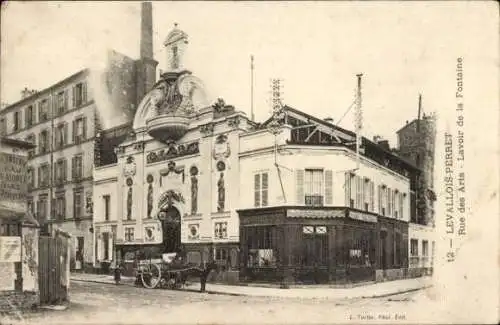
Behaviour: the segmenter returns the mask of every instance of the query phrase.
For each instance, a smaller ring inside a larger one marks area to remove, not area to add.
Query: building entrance
[[[181,245],[181,217],[179,211],[174,207],[167,207],[159,212],[159,217],[162,223],[163,243],[164,253],[179,252]]]

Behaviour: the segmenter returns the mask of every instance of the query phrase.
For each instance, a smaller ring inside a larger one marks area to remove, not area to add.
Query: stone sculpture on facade
[[[131,219],[132,211],[132,188],[130,185],[128,190],[127,197],[127,219]]]
[[[193,215],[197,213],[197,202],[198,186],[198,182],[197,178],[198,170],[194,165],[190,170],[191,178],[191,214]]]
[[[220,177],[217,184],[218,186],[218,200],[217,211],[219,212],[223,212],[225,207],[225,189],[224,178],[224,174],[222,171],[220,174]]]
[[[151,214],[153,207],[153,188],[152,184],[149,184],[148,188],[147,201],[147,214],[148,218],[151,218]]]

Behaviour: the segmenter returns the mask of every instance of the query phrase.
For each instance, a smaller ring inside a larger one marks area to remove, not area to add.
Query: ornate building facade
[[[94,262],[96,267],[117,257],[132,266],[135,261],[169,252],[184,252],[189,262],[197,263],[214,258],[225,270],[216,276],[227,281],[341,282],[404,277],[408,266],[408,224],[410,220],[411,194],[419,171],[414,165],[366,138],[362,138],[362,153],[356,156],[354,133],[290,107],[281,105],[265,123],[257,124],[222,100],[210,101],[206,96],[202,82],[184,67],[183,56],[187,43],[187,35],[175,26],[166,39],[167,69],[138,105],[131,131],[117,147],[117,161],[94,168]]]

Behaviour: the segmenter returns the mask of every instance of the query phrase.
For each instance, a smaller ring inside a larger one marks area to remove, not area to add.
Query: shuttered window
[[[375,193],[374,182],[370,182],[370,210],[371,212],[375,212],[374,202],[375,198]]]
[[[306,169],[304,179],[304,196],[305,196],[304,200],[306,205],[315,206],[323,206],[323,194],[324,174],[322,169]]]
[[[78,107],[86,103],[87,101],[87,84],[84,82],[78,84],[73,87],[73,92],[72,96],[73,102],[73,107]]]
[[[300,204],[298,205],[304,204],[304,170],[296,170],[296,190],[297,198],[296,196],[297,204]]]
[[[350,172],[346,172],[345,175],[344,187],[345,191],[345,205],[348,207],[354,207],[352,206],[351,205],[352,201],[351,200],[351,183],[350,178],[351,180],[351,174]]]
[[[76,144],[80,143],[86,139],[86,127],[87,129],[86,122],[86,117],[82,117],[73,121],[73,142]]]
[[[392,202],[393,196],[393,190],[389,188],[387,190],[387,212],[388,216],[393,216],[393,200]]]
[[[262,178],[261,176],[262,181],[261,192],[261,198],[262,206],[267,206],[268,204],[268,173],[262,173]]]
[[[83,176],[83,156],[81,155],[77,155],[72,158],[72,178],[77,180],[82,178]]]
[[[263,173],[259,173],[254,175],[254,206],[257,207],[263,207],[268,206],[268,174],[269,173],[265,172]]]
[[[356,197],[355,195],[356,203],[356,208],[362,210],[364,202],[363,201],[363,179],[359,176],[355,176],[356,186]]]
[[[260,178],[260,174],[255,174],[254,177],[254,206],[256,207],[260,207],[260,187],[261,183]]]
[[[333,203],[333,175],[332,170],[326,170],[325,173],[325,204],[328,205],[332,205]]]

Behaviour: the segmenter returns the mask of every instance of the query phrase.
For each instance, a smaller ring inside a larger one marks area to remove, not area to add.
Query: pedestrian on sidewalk
[[[121,275],[123,267],[123,265],[121,261],[119,260],[115,260],[117,261],[113,261],[114,265],[113,267],[114,271],[114,280],[116,285],[119,285],[121,280]]]

